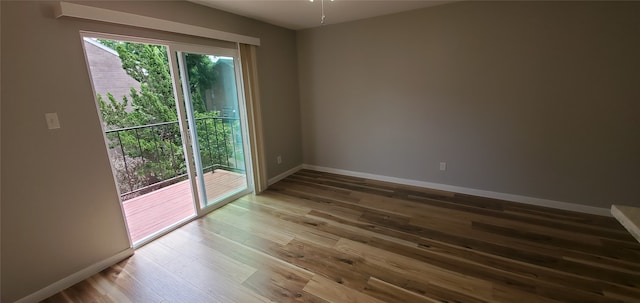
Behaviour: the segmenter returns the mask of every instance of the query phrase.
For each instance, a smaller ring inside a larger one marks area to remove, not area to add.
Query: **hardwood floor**
[[[44,302],[640,302],[640,244],[613,218],[557,210],[465,195],[303,170],[274,185],[262,195],[244,197],[137,250],[134,256],[50,298]]]

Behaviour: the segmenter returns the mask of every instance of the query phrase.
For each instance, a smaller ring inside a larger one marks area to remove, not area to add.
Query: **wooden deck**
[[[127,223],[132,240],[135,243],[172,225],[195,215],[192,192],[190,186],[189,181],[183,181],[147,194],[125,201],[123,206]],[[220,170],[213,172],[204,174],[208,200],[213,201],[218,199],[246,186],[246,179],[244,175],[237,173]]]
[[[306,170],[302,170],[273,185],[260,195],[248,195],[180,228],[137,250],[135,255],[53,296],[44,302],[227,302],[248,303],[287,302],[340,303],[358,302],[377,303],[417,302],[522,303],[598,302],[603,303],[640,302],[640,245],[615,219],[542,207]]]

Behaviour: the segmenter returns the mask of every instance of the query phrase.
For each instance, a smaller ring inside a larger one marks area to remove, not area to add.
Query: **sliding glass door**
[[[241,79],[237,49],[214,48],[103,34],[85,33],[82,40],[97,106],[101,119],[107,148],[133,246],[139,246],[198,216],[252,191],[251,169]]]
[[[201,208],[213,207],[227,199],[247,193],[250,182],[246,171],[249,157],[247,156],[244,107],[239,97],[239,76],[236,57],[237,51],[221,49],[192,49],[184,48],[176,52],[182,84],[185,108],[185,117],[189,131],[198,194]]]

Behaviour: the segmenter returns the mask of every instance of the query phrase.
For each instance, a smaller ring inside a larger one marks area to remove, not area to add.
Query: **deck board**
[[[147,194],[136,197],[123,202],[123,207],[131,239],[135,243],[168,227],[187,218],[195,216],[195,211],[193,205],[193,197],[189,181],[187,180],[160,189]],[[237,173],[220,170],[204,174],[208,201],[214,201],[239,189],[246,187],[246,179],[244,175]]]

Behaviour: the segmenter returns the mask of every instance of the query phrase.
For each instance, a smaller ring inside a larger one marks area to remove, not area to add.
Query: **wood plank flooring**
[[[46,302],[425,302],[640,302],[640,245],[615,219],[446,192],[412,187],[306,170],[302,170],[270,187],[264,194],[246,196],[137,250],[134,256],[50,298]]]

